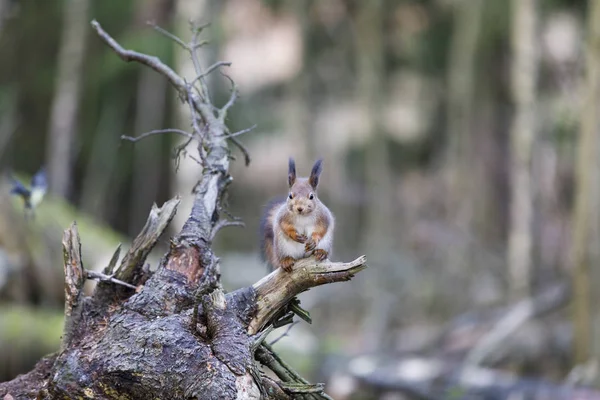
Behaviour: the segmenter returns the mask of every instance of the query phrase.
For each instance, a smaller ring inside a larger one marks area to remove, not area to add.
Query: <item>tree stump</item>
[[[229,108],[235,103],[237,93],[234,83],[229,101],[219,109],[212,104],[205,80],[205,75],[229,63],[220,62],[202,71],[196,55],[202,27],[194,27],[191,43],[186,43],[160,28],[154,28],[174,40],[191,54],[197,69],[195,79],[185,80],[155,57],[124,49],[93,20],[92,25],[102,40],[124,60],[142,63],[165,76],[190,108],[192,132],[176,130],[153,131],[138,138],[125,138],[135,141],[153,134],[178,133],[198,143],[199,159],[202,175],[196,187],[193,208],[180,233],[172,239],[169,250],[153,273],[144,261],[175,214],[180,198],[171,199],[160,208],[154,205],[143,229],[119,263],[120,247],[115,253],[110,263],[101,274],[85,271],[80,250],[81,245],[76,223],[65,231],[63,239],[65,282],[65,328],[60,351],[41,360],[32,371],[0,386],[0,399],[254,399],[329,398],[320,384],[312,385],[295,373],[263,340],[273,328],[292,321],[295,296],[315,286],[348,280],[367,266],[364,255],[349,263],[318,262],[313,258],[301,259],[289,273],[278,269],[251,286],[226,294],[221,287],[219,258],[212,252],[211,243],[219,230],[230,225],[240,225],[239,221],[223,219],[222,199],[232,179],[228,172],[230,157],[228,140],[241,149],[248,164],[251,158],[236,137],[250,130],[231,133],[224,122]],[[83,297],[82,288],[86,278],[99,280],[92,296]],[[261,371],[261,364],[272,370],[281,379],[277,382]]]

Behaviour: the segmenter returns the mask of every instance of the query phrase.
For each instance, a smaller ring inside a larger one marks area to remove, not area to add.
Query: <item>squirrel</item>
[[[316,160],[309,177],[296,177],[295,159],[289,158],[288,177],[289,193],[286,199],[275,199],[270,201],[264,210],[260,225],[261,253],[263,261],[268,263],[271,271],[279,267],[287,272],[291,271],[295,262],[300,259],[312,255],[319,261],[327,259],[331,253],[335,220],[333,214],[317,197],[317,188],[322,170],[322,159]]]

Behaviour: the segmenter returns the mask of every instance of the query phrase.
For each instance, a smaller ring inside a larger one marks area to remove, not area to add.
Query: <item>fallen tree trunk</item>
[[[230,154],[226,141],[231,140],[243,151],[248,163],[249,156],[224,123],[227,111],[236,100],[235,85],[228,103],[220,109],[212,104],[204,79],[207,73],[227,63],[218,63],[202,72],[196,56],[201,28],[194,28],[192,41],[188,44],[157,28],[190,52],[197,69],[195,79],[186,81],[156,58],[124,49],[93,20],[92,25],[102,40],[124,60],[140,62],[164,75],[190,106],[193,132],[170,130],[197,141],[202,175],[195,189],[194,206],[179,235],[171,239],[170,249],[152,274],[144,261],[177,211],[179,198],[171,200],[160,207],[153,207],[146,225],[118,266],[119,248],[102,274],[90,274],[84,269],[79,236],[75,222],[64,234],[63,243],[65,278],[65,327],[60,351],[40,361],[32,372],[0,385],[0,398],[76,399],[248,399],[329,398],[323,391],[323,385],[311,385],[287,366],[263,340],[273,328],[291,322],[291,311],[299,306],[292,300],[299,293],[315,286],[347,280],[366,267],[364,256],[350,263],[318,262],[312,258],[298,261],[290,274],[277,269],[254,285],[226,294],[221,287],[219,258],[212,252],[211,243],[220,228],[240,223],[222,219],[222,199],[232,178],[228,173]],[[83,297],[82,287],[87,278],[100,279],[93,296]],[[274,380],[261,371],[261,364],[272,370],[281,381]]]
[[[478,367],[466,367],[459,363],[438,358],[409,357],[389,359],[389,355],[370,355],[359,357],[350,361],[347,373],[363,387],[369,388],[371,392],[384,393],[396,392],[406,394],[409,399],[428,400],[468,399],[505,400],[515,399],[530,400],[543,400],[600,399],[600,391],[590,387],[556,383],[548,380],[522,378],[501,370]]]

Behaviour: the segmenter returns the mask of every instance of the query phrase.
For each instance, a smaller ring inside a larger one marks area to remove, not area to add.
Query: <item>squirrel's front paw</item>
[[[305,252],[311,252],[315,249],[317,244],[316,243],[315,241],[311,239],[312,240],[308,240],[305,245]]]
[[[280,260],[280,265],[283,270],[287,272],[291,272],[292,270],[293,264],[294,266],[295,260],[291,257],[286,257]]]
[[[325,260],[328,256],[328,252],[322,249],[318,249],[314,251],[314,255],[317,260],[320,261],[321,261]]]
[[[296,238],[295,240],[300,243],[305,243],[308,239],[308,237],[306,235],[302,234],[300,234],[296,232]]]

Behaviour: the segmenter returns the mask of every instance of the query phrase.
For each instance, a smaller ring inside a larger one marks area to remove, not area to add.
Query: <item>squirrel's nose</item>
[[[303,211],[303,207],[297,207],[297,211],[301,213]]]

